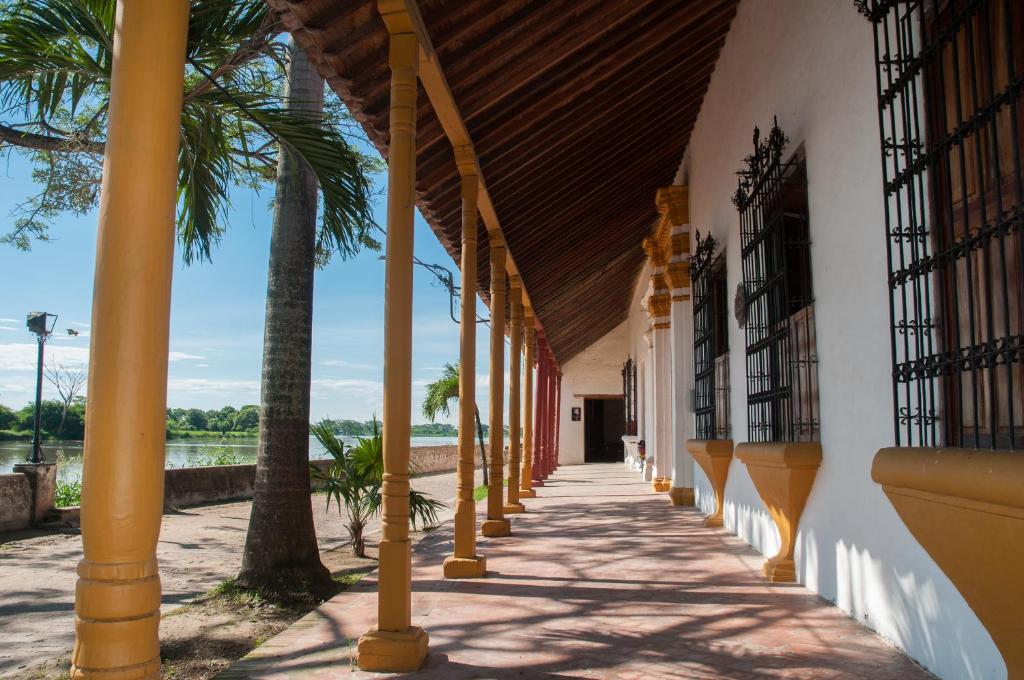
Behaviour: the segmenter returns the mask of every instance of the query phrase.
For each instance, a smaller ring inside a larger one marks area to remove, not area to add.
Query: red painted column
[[[547,436],[548,440],[547,453],[547,464],[545,472],[546,476],[554,472],[555,465],[555,449],[556,445],[555,436],[555,413],[557,408],[555,391],[556,383],[556,368],[553,356],[548,345],[547,350],[548,374],[548,398],[547,421]]]
[[[545,455],[546,447],[545,431],[546,413],[546,381],[547,377],[545,357],[546,355],[543,331],[538,330],[536,334],[536,344],[535,359],[537,368],[536,385],[536,393],[534,415],[534,463],[531,476],[533,486],[543,486],[544,472],[546,461]]]
[[[560,423],[561,387],[562,373],[556,364],[555,375],[555,397],[554,420],[555,424],[554,429],[554,443],[552,461],[552,471],[557,470],[559,462],[559,443]]]

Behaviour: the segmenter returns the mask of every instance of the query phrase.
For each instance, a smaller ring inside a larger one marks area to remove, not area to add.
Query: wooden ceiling
[[[563,364],[627,318],[633,285],[645,259],[640,243],[656,222],[655,191],[672,183],[739,0],[420,0],[419,8],[457,104],[471,136],[508,246],[557,360]],[[363,126],[372,142],[387,158],[389,86],[386,31],[374,0],[268,0]],[[451,147],[425,93],[419,88],[417,139],[417,189],[420,209],[453,259],[459,261],[461,225],[459,179]],[[488,238],[481,222],[478,251],[480,286],[489,286]]]

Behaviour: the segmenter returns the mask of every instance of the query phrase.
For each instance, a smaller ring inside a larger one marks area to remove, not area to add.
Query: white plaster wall
[[[877,448],[893,443],[883,206],[871,24],[856,12],[852,0],[745,0],[740,6],[717,65],[691,139],[688,162],[692,228],[714,233],[726,246],[730,292],[741,279],[738,215],[730,200],[744,156],[750,153],[753,124],[767,132],[774,113],[790,139],[789,150],[806,147],[820,391],[821,437],[824,459],[801,522],[796,556],[799,581],[901,647],[930,670],[946,678],[1005,678],[1005,667],[992,641],[958,592],[909,533],[869,472]],[[733,460],[726,489],[725,526],[765,554],[774,554],[780,541],[743,464]],[[746,440],[744,339],[730,312],[733,438],[737,443]],[[708,481],[697,471],[700,508],[710,512]],[[630,343],[635,347],[644,340],[630,323]]]
[[[563,367],[560,402],[559,427],[559,465],[584,464],[584,435],[585,413],[577,423],[571,420],[571,408],[578,407],[583,413],[584,397],[622,395],[622,368],[627,355],[628,322],[624,322],[568,361]]]

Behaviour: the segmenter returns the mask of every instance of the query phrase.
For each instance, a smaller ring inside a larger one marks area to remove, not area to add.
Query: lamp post
[[[31,461],[32,465],[43,463],[41,447],[41,406],[45,340],[51,334],[56,323],[57,315],[40,312],[30,312],[27,318],[27,326],[29,331],[37,335],[38,343],[37,375],[34,421],[34,430]],[[47,324],[49,318],[52,318],[52,323]]]

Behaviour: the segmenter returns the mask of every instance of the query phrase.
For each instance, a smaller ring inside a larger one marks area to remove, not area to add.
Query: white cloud
[[[319,397],[332,393],[337,393],[353,395],[381,395],[383,391],[383,386],[381,381],[358,379],[329,379],[320,378],[312,380],[312,391]]]
[[[206,358],[200,355],[196,355],[178,351],[169,351],[169,361],[192,360],[201,360]]]
[[[30,342],[28,343],[6,343],[0,344],[0,370],[13,371],[36,371],[38,343]],[[89,351],[87,347],[72,347],[56,345],[48,345],[46,352],[47,363],[53,361],[70,366],[87,365]]]
[[[183,378],[171,377],[168,381],[168,392],[216,394],[221,395],[225,394],[244,393],[248,396],[259,394],[259,380],[203,378]]]
[[[340,359],[328,359],[320,362],[324,366],[340,367],[365,370],[379,370],[383,367],[379,365],[375,365],[367,363],[352,362]]]

